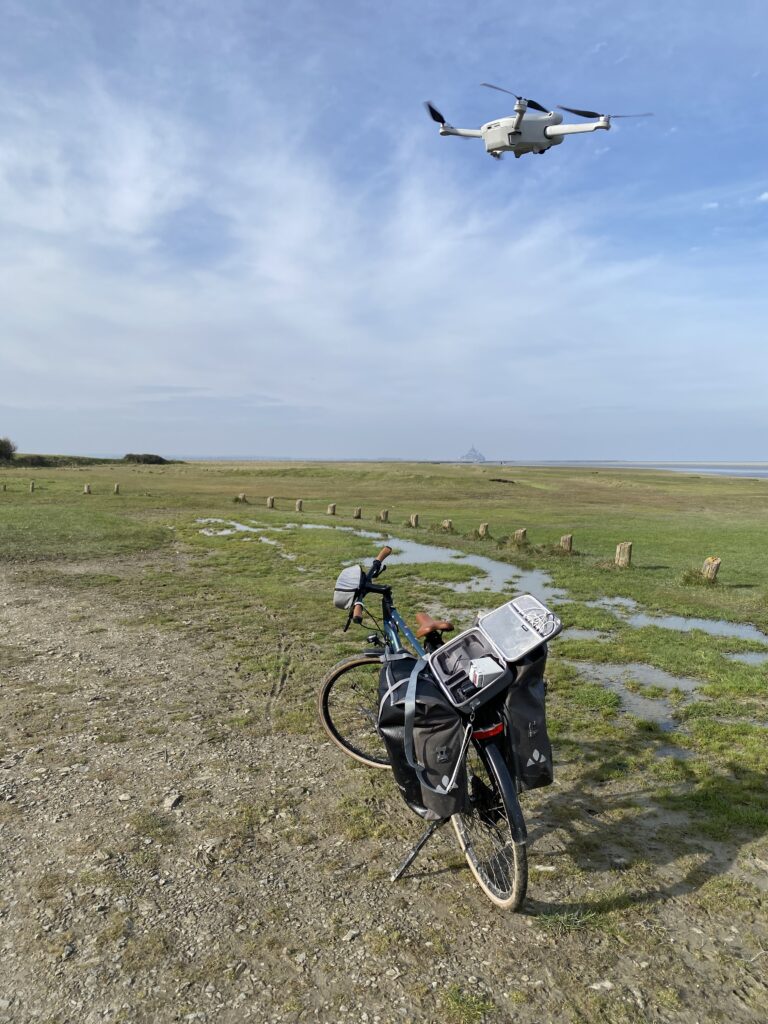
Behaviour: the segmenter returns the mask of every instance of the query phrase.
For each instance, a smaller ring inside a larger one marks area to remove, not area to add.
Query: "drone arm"
[[[568,135],[590,132],[600,129],[606,130],[610,129],[610,120],[607,118],[585,124],[568,124],[552,125],[545,128],[544,133],[545,137],[549,139],[553,139]]]
[[[447,124],[440,126],[439,134],[443,136],[448,135],[470,138],[482,138],[482,132],[479,130],[465,129],[455,128]]]

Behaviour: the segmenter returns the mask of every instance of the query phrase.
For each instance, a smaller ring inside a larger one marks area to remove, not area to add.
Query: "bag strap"
[[[444,775],[441,780],[441,784],[435,787],[430,784],[426,777],[425,766],[419,764],[415,755],[414,740],[414,729],[416,697],[419,674],[427,664],[426,658],[419,658],[412,669],[409,679],[404,702],[404,751],[408,764],[415,772],[422,786],[433,793],[444,795],[457,787],[457,780],[459,772],[464,760],[472,729],[471,723],[467,724],[459,756],[451,776]]]

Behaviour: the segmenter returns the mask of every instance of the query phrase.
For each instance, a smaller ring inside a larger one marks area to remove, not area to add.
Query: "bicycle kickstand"
[[[432,822],[409,852],[398,868],[390,877],[390,881],[394,882],[401,878],[416,858],[421,850],[434,833],[450,819],[441,819]]]

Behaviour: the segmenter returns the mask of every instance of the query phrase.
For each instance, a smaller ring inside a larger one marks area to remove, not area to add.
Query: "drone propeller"
[[[481,83],[481,86],[486,87],[512,95],[518,100],[526,103],[528,107],[532,108],[546,114],[550,112],[546,108],[533,99],[528,98],[515,94],[509,90],[489,83]]]
[[[424,105],[432,119],[441,126],[446,124],[446,121],[442,114],[429,102],[425,100]]]
[[[617,118],[629,118],[653,116],[653,113],[623,114],[605,114],[593,111],[585,110],[558,105],[559,109],[587,119],[593,119],[606,118],[610,119]]]

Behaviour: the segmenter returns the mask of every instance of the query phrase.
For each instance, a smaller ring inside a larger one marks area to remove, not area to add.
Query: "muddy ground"
[[[532,839],[530,893],[523,913],[512,915],[491,907],[474,884],[448,831],[429,846],[409,876],[393,886],[387,877],[421,826],[393,796],[389,822],[365,811],[390,780],[344,759],[318,729],[293,734],[272,725],[276,710],[290,703],[295,659],[309,656],[285,641],[277,670],[264,680],[259,701],[226,648],[189,633],[147,625],[130,599],[91,589],[73,593],[10,570],[0,583],[0,1021],[87,1024],[98,1021],[456,1021],[763,1022],[768,1018],[768,933],[764,897],[768,875],[768,842],[715,841],[689,831],[686,818],[662,811],[646,799],[642,779],[610,781],[587,790],[574,786],[567,762],[559,763],[557,785],[525,801]],[[126,560],[99,568],[129,580],[137,566]]]

